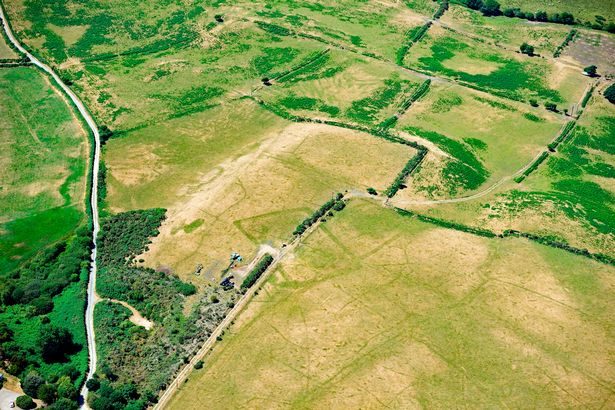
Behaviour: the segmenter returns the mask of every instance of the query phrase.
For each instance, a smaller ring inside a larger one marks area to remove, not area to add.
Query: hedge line
[[[287,70],[282,72],[274,77],[271,78],[275,80],[280,80],[285,77],[309,65],[318,60],[330,52],[330,49],[326,49],[316,53],[312,57],[308,56],[303,62]]]
[[[587,104],[593,93],[595,87],[593,86],[592,85],[588,92],[584,95],[583,99],[581,102],[581,108],[585,108]]]
[[[406,37],[405,43],[398,51],[396,57],[396,63],[402,67],[406,55],[413,44],[419,41],[425,34],[432,24],[432,22],[430,21],[425,24],[426,25],[421,26],[418,30],[412,29],[407,32]]]
[[[385,194],[387,197],[392,198],[403,185],[408,176],[417,168],[427,154],[427,149],[420,149],[416,155],[411,158],[398,175],[391,185],[386,189]]]
[[[308,228],[314,224],[330,210],[341,211],[346,205],[343,199],[343,194],[337,193],[335,198],[328,201],[315,211],[312,215],[307,218],[300,224],[296,227],[293,233],[294,236],[299,236],[303,234]]]
[[[404,113],[410,108],[413,103],[423,96],[428,92],[431,81],[432,80],[428,79],[419,85],[408,99],[403,102],[398,110],[395,114],[381,122],[378,126],[378,128],[385,129],[391,128]]]
[[[572,29],[563,41],[562,44],[557,47],[553,55],[556,58],[560,56],[562,52],[565,48],[574,38],[577,34],[579,32],[575,29]]]
[[[576,248],[565,243],[553,240],[536,234],[526,233],[510,229],[506,230],[501,234],[495,234],[494,232],[484,229],[471,227],[457,223],[423,215],[407,210],[399,208],[394,208],[397,213],[403,216],[416,218],[421,221],[447,228],[469,233],[488,238],[494,238],[521,237],[543,245],[563,250],[575,254],[590,258],[603,263],[615,266],[615,258],[608,255],[597,253],[592,253],[586,249]]]
[[[245,289],[250,288],[255,283],[271,264],[273,261],[273,257],[267,253],[260,260],[255,267],[251,270],[242,283],[240,288]]]
[[[535,171],[542,162],[548,157],[549,153],[545,151],[540,154],[540,156],[525,170],[524,170],[522,174],[514,178],[514,181],[518,183],[522,182],[522,181],[534,171]]]
[[[586,249],[577,248],[562,242],[554,241],[548,238],[542,237],[541,236],[529,233],[525,233],[514,230],[505,230],[500,237],[522,237],[535,242],[548,246],[564,250],[568,252],[587,257],[606,264],[615,265],[615,258],[610,256],[598,253],[592,253]]]
[[[549,144],[548,145],[548,149],[553,153],[558,146],[558,145],[562,143],[568,136],[572,130],[576,123],[573,119],[567,123],[556,139]]]
[[[440,5],[438,9],[434,14],[433,17],[434,20],[438,20],[448,9],[449,8],[449,4],[448,0],[441,0],[440,3]]]

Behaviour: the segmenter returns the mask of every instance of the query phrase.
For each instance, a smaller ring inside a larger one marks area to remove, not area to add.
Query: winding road
[[[51,67],[42,62],[25,49],[15,37],[7,21],[2,3],[0,1],[0,16],[4,30],[11,43],[35,65],[50,75],[57,84],[70,99],[81,115],[92,133],[94,140],[94,151],[91,176],[91,188],[90,203],[93,225],[93,243],[90,272],[87,289],[87,303],[85,315],[89,362],[88,372],[86,380],[92,377],[96,369],[97,360],[93,319],[94,307],[96,300],[96,279],[97,267],[96,260],[97,252],[96,241],[99,230],[98,197],[97,184],[101,149],[100,138],[97,125],[82,102],[54,71]],[[81,394],[84,400],[83,408],[89,408],[87,401],[88,390],[84,383]]]

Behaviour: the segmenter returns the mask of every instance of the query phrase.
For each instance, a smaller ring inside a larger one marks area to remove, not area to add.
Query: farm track
[[[87,301],[85,315],[89,363],[86,380],[92,377],[96,369],[97,359],[93,318],[94,306],[97,300],[96,294],[97,254],[96,239],[100,229],[98,209],[98,191],[97,183],[101,150],[100,137],[96,123],[84,105],[74,92],[64,83],[51,67],[41,61],[24,48],[14,35],[6,18],[3,5],[0,0],[0,16],[5,33],[12,44],[22,53],[26,56],[31,63],[52,77],[61,90],[70,100],[85,121],[92,134],[94,142],[91,170],[91,181],[90,204],[93,225],[92,240],[91,262],[87,288]],[[83,407],[88,409],[87,400],[88,390],[84,382],[81,392],[84,402]]]

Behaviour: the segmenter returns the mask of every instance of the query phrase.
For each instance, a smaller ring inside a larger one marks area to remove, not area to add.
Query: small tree
[[[520,47],[521,54],[522,53],[531,56],[535,55],[534,54],[535,49],[534,46],[524,42]]]
[[[100,380],[97,378],[90,378],[92,379],[88,379],[86,383],[86,388],[87,386],[88,390],[95,392],[96,391],[100,388]]]
[[[485,16],[498,16],[502,14],[499,2],[495,0],[486,0],[480,10]]]
[[[36,398],[40,387],[45,384],[45,380],[35,371],[30,371],[21,381],[21,386],[24,392],[29,395]]]
[[[39,399],[43,400],[47,404],[51,404],[55,402],[57,398],[57,390],[55,385],[51,384],[45,384],[40,386],[37,393]]]
[[[550,111],[557,112],[557,105],[555,103],[551,102],[547,102],[546,104],[545,102],[545,108]]]
[[[24,395],[18,397],[15,401],[16,405],[20,408],[24,410],[29,410],[34,409],[37,407],[31,397]]]
[[[202,369],[204,365],[204,362],[201,360],[200,360],[196,362],[194,366],[195,369]]]
[[[606,99],[613,104],[615,104],[615,84],[611,84],[604,92],[604,94],[603,94]]]
[[[597,66],[595,65],[591,65],[584,68],[584,73],[591,77],[595,77],[597,74]]]
[[[530,99],[529,101],[530,105],[534,107],[538,107],[539,105],[536,99]]]
[[[370,187],[366,189],[368,190],[367,191],[370,195],[374,195],[374,196],[378,195],[377,191],[374,188]]]

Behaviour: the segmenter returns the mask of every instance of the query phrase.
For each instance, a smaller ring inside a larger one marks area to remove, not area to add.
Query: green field
[[[206,360],[204,369],[195,371],[169,406],[173,409],[196,409],[214,401],[221,408],[248,408],[260,407],[291,408],[455,407],[461,398],[470,407],[591,407],[610,399],[609,381],[613,376],[606,351],[613,338],[608,329],[613,268],[522,240],[485,239],[424,224],[359,200],[308,239],[294,257],[285,260],[222,342]],[[590,332],[593,336],[592,348],[587,348],[583,338]]]
[[[33,68],[13,68],[0,70],[0,111],[4,120],[0,132],[3,149],[0,155],[0,251],[0,276],[19,266],[20,260],[30,257],[41,249],[70,234],[84,219],[86,158],[88,149],[85,134],[62,98],[49,85],[48,80]]]
[[[19,41],[53,68],[81,98],[105,136],[99,180],[101,216],[95,322],[99,363],[88,404],[95,410],[144,409],[152,405],[230,311],[255,289],[240,288],[260,257],[285,255],[262,289],[239,316],[175,398],[170,408],[246,408],[457,408],[598,408],[612,399],[610,307],[615,239],[614,106],[604,99],[614,35],[604,30],[501,16],[490,18],[458,1],[404,0],[247,1],[235,0],[129,2],[125,0],[3,0],[4,7]],[[58,387],[63,374],[76,387],[85,368],[84,334],[81,324],[90,235],[84,211],[88,154],[86,134],[64,100],[34,67],[0,68],[0,140],[0,280],[0,319],[15,333],[7,344],[9,372],[23,378],[33,368]],[[612,21],[613,7],[592,0],[535,2],[501,1],[501,8],[520,6],[524,11],[571,12],[580,20]],[[63,363],[44,360],[37,335],[48,329],[49,322],[70,328],[75,348]],[[573,27],[580,36],[553,56]],[[582,69],[596,60],[599,77],[583,76]],[[519,52],[524,41],[536,47],[534,56]],[[0,38],[0,59],[13,53]],[[572,133],[556,140],[568,123]]]
[[[85,212],[88,153],[87,136],[62,95],[51,87],[49,80],[34,68],[0,68],[0,114],[3,120],[0,130],[0,259],[0,327],[3,327],[0,349],[8,372],[21,378],[40,377],[50,389],[61,391],[62,397],[73,397],[84,380],[87,363],[85,328],[82,315],[85,308],[85,287],[90,233]],[[61,353],[47,353],[44,335],[63,328],[69,334],[62,342]]]

